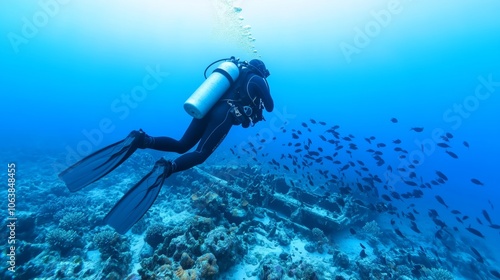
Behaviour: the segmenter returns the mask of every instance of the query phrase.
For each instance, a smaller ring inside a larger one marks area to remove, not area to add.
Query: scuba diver
[[[121,234],[126,233],[149,209],[156,199],[165,180],[173,173],[185,170],[202,163],[210,156],[223,140],[233,125],[242,125],[245,129],[264,119],[263,114],[263,108],[268,112],[273,112],[274,104],[266,78],[271,75],[262,60],[254,59],[247,62],[232,57],[215,61],[206,68],[204,74],[206,79],[184,104],[184,109],[194,118],[180,140],[176,140],[169,137],[151,137],[141,130],[132,132],[124,139],[101,149],[82,159],[59,174],[60,179],[64,181],[70,191],[75,192],[98,180],[112,171],[122,163],[138,149],[151,149],[184,154],[172,161],[162,158],[157,161],[151,171],[130,189],[115,205],[103,220]],[[223,61],[207,78],[206,73],[209,68],[216,63]],[[186,153],[198,143],[196,150]]]

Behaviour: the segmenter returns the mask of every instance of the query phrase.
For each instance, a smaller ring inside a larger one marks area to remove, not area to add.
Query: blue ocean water
[[[336,124],[343,137],[353,135],[352,140],[359,148],[350,155],[341,152],[336,158],[343,163],[339,166],[325,161],[312,167],[340,174],[339,168],[350,161],[363,161],[372,174],[389,181],[389,192],[379,185],[379,193],[404,192],[413,190],[402,181],[409,177],[409,164],[414,160],[416,180],[419,184],[437,179],[436,171],[442,172],[448,179],[445,183],[423,188],[424,197],[393,202],[402,212],[413,202],[420,213],[418,221],[433,231],[427,235],[433,238],[436,229],[427,215],[428,209],[436,209],[451,233],[456,226],[455,238],[472,242],[476,248],[496,248],[500,242],[499,230],[489,227],[482,213],[486,209],[494,224],[500,224],[500,181],[498,177],[500,105],[500,45],[498,12],[500,5],[497,1],[440,1],[436,3],[409,0],[369,1],[192,1],[185,3],[169,1],[113,1],[86,3],[68,0],[44,0],[37,2],[3,1],[0,5],[0,66],[2,70],[0,78],[2,132],[2,164],[16,163],[21,187],[23,178],[31,178],[22,170],[32,170],[37,159],[44,157],[55,175],[89,153],[121,139],[131,130],[141,128],[151,135],[181,136],[192,119],[183,110],[182,104],[203,81],[203,69],[217,59],[233,56],[246,60],[258,58],[265,62],[271,73],[268,79],[276,111],[265,114],[267,121],[247,129],[235,126],[214,155],[215,159],[232,157],[228,149],[255,142],[261,149],[255,156],[261,165],[280,175],[298,176],[283,169],[276,170],[268,165],[272,158],[286,165],[282,155],[293,154],[296,147],[288,147],[293,130],[302,130],[301,140],[312,138],[314,148],[321,147],[326,155],[333,156],[334,146],[317,137]],[[499,270],[497,249],[483,253],[491,258],[485,266],[490,270]],[[409,156],[402,160],[394,150],[394,139],[400,139]],[[369,148],[383,151],[384,164],[378,167]],[[355,182],[362,180],[351,168],[342,173],[346,181]],[[239,149],[242,160],[228,159],[231,164],[243,166],[252,161]],[[462,224],[450,212],[453,208],[471,217]],[[479,238],[465,230],[469,225],[485,235]],[[436,202],[436,194],[443,198],[449,209]],[[409,236],[415,234],[405,225],[400,229]],[[370,145],[364,138],[376,137]],[[313,129],[309,134],[302,123]],[[388,176],[387,166],[395,170]],[[7,166],[1,175],[7,177]],[[421,133],[411,128],[424,128]],[[375,147],[382,142],[387,147]],[[440,142],[451,147],[439,147]]]

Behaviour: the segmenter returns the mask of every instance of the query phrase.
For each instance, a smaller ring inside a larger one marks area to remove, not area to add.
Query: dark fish
[[[447,176],[445,176],[442,172],[438,171],[436,171],[436,174],[441,178],[446,181],[448,180]]]
[[[366,248],[361,242],[360,245],[363,249],[367,249]]]
[[[301,125],[306,128],[308,127],[306,123],[302,122],[302,124]]]
[[[411,224],[412,224],[410,228],[415,232],[417,233],[421,233],[421,232],[418,228],[416,223],[412,221]]]
[[[477,185],[484,186],[484,184],[480,181],[477,179],[473,178],[472,177],[471,182]]]
[[[390,222],[392,226],[393,225],[395,224],[395,220],[393,219],[392,218]]]
[[[492,210],[494,210],[494,207],[491,201],[489,199],[488,202]]]
[[[356,233],[356,231],[352,228],[349,229],[349,230],[351,234],[355,235]]]
[[[450,146],[448,144],[444,143],[438,143],[437,146],[444,148],[449,148]]]
[[[445,152],[453,158],[458,159],[458,156],[454,153],[450,151],[446,150]]]
[[[410,220],[415,221],[416,219],[414,215],[410,212],[406,214],[406,218],[407,216]]]
[[[441,197],[438,195],[435,196],[435,197],[438,202],[443,205],[447,208],[448,208],[448,206],[442,198],[443,197]]]
[[[464,141],[463,144],[465,147],[469,148],[469,143],[466,141]]]
[[[483,234],[479,231],[475,229],[470,226],[467,228],[466,228],[469,232],[481,238],[485,238]]]
[[[316,124],[316,121],[314,119],[310,119],[310,121],[312,124]]]
[[[497,278],[500,279],[500,273],[498,271],[494,270],[490,270],[490,274],[491,274]]]
[[[398,139],[391,141],[395,144],[400,144],[401,142],[401,140]]]
[[[317,122],[321,125],[324,125],[322,126],[326,125],[326,122],[321,121]]]
[[[441,230],[439,230],[435,233],[435,237],[439,239],[442,239]]]
[[[471,246],[470,248],[472,251],[477,257],[476,259],[479,261],[477,262],[484,263],[484,260],[480,253],[473,247]]]
[[[390,197],[387,195],[383,194],[381,197],[385,200],[388,201],[392,201]]]
[[[416,132],[421,132],[425,129],[422,127],[414,127],[409,130],[412,130]]]
[[[489,215],[487,211],[483,209],[482,211],[483,215],[487,221],[488,221],[491,226],[492,222]]]
[[[412,196],[411,193],[405,193],[401,194],[401,198],[402,197],[406,199],[408,199]]]
[[[458,210],[452,210],[451,213],[454,214],[460,214],[462,213]]]
[[[400,194],[396,192],[391,192],[391,196],[396,199],[401,200]]]
[[[421,198],[423,196],[423,192],[420,190],[413,190],[412,195],[416,198]]]
[[[482,221],[478,218],[476,218],[477,222],[482,225],[483,225]]]
[[[403,180],[404,183],[410,186],[417,186],[417,183],[416,183],[412,181]]]
[[[450,133],[448,132],[445,134],[447,138],[452,139],[454,136]]]
[[[470,217],[468,216],[466,216],[466,215],[462,217],[462,220],[466,220]]]
[[[347,195],[351,193],[352,189],[348,187],[340,187],[339,189],[341,194],[343,194]]]
[[[320,154],[318,152],[314,151],[309,151],[308,154],[312,156],[319,156]]]
[[[432,219],[434,220],[433,221],[436,225],[441,227],[442,228],[446,227],[446,224],[441,220],[436,217]]]
[[[343,166],[340,170],[341,171],[347,170],[350,166],[351,165],[347,164]]]
[[[298,139],[299,137],[297,134],[293,133],[292,134],[292,138],[294,139]]]
[[[363,138],[370,144],[371,144],[371,140],[368,138]]]
[[[395,118],[391,118],[391,122],[393,123],[397,123],[399,121]]]
[[[364,249],[362,251],[361,249],[360,256],[362,258],[368,257],[367,256],[367,255]]]
[[[494,229],[500,229],[500,225],[495,224],[491,224],[488,226]]]
[[[399,236],[403,238],[406,238],[399,229],[395,229],[395,233]]]
[[[428,216],[429,214],[429,217],[433,218],[439,216],[438,212],[434,209],[429,209]]]

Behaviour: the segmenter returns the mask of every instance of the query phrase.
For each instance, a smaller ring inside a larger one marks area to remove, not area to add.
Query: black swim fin
[[[125,139],[110,145],[101,149],[82,159],[59,174],[59,178],[63,180],[70,191],[75,192],[96,181],[103,177],[112,171],[122,163],[135,152],[140,144],[144,141],[145,133],[142,131],[132,131]]]
[[[103,221],[113,227],[119,234],[124,234],[138,221],[139,221],[152,205],[156,199],[160,191],[165,179],[169,177],[172,172],[172,162],[162,158],[156,162],[152,170],[135,185],[118,201],[110,212],[106,216]]]

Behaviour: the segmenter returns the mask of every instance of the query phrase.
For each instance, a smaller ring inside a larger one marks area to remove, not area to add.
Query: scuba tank
[[[231,58],[218,60],[209,65],[205,70],[204,75],[206,79],[186,101],[184,104],[184,108],[187,113],[195,118],[199,119],[203,118],[214,105],[238,78],[240,73],[240,69],[239,60],[232,57]],[[208,78],[206,76],[206,70],[214,64],[221,61],[224,61],[214,70]]]

